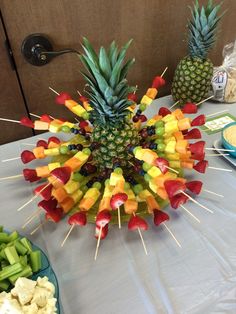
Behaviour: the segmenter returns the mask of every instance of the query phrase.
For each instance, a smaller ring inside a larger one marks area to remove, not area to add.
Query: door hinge
[[[6,39],[5,42],[5,46],[7,53],[8,57],[11,67],[11,68],[14,72],[16,69],[15,61],[14,58],[12,50],[8,39]]]

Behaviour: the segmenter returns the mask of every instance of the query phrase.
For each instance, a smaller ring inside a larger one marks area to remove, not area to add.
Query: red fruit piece
[[[108,233],[108,224],[106,224],[103,228],[102,226],[101,235],[100,240],[101,238],[101,240],[106,238],[106,237]],[[95,232],[95,238],[98,239],[100,231],[100,227],[97,227],[96,225]]]
[[[80,121],[79,126],[79,127],[83,129],[87,127],[89,124],[87,121],[83,120],[84,121]]]
[[[188,196],[185,195],[181,193],[180,193],[178,194],[177,194],[171,198],[170,199],[170,203],[172,208],[176,209],[181,205],[185,204],[188,200]]]
[[[48,184],[44,184],[42,185],[41,185],[35,188],[34,191],[35,194],[40,194],[43,198],[45,200],[49,200],[51,197],[51,193],[53,186],[51,184],[46,187],[42,192],[41,190]]]
[[[109,210],[103,210],[99,212],[96,217],[96,226],[100,228],[101,226],[103,227],[110,222],[111,218],[111,214]]]
[[[193,154],[191,155],[191,159],[201,161],[202,159],[203,161],[205,157],[205,153],[201,154]]]
[[[22,117],[20,121],[20,124],[26,126],[27,127],[34,128],[34,124],[33,121],[32,121],[27,117]]]
[[[205,154],[204,153],[205,141],[199,141],[193,144],[189,144],[189,149],[192,154],[201,155]]]
[[[68,224],[73,225],[77,225],[82,226],[86,225],[87,221],[87,217],[86,213],[82,212],[78,212],[69,217],[68,222]]]
[[[34,153],[28,150],[26,150],[22,152],[21,155],[21,159],[24,164],[28,163],[29,162],[30,162],[35,159],[35,155],[33,154]]]
[[[197,113],[198,109],[196,105],[197,104],[191,103],[186,103],[182,109],[182,112],[188,114],[193,114]]]
[[[171,112],[168,108],[164,107],[161,107],[159,110],[158,115],[162,115],[160,116],[164,117],[169,114],[171,114]]]
[[[134,115],[132,119],[134,121],[132,122],[136,122],[135,123],[139,121],[139,117],[140,116]]]
[[[158,89],[160,87],[164,86],[166,83],[164,79],[160,76],[156,76],[153,80],[152,84],[152,88],[154,88]]]
[[[54,136],[50,137],[49,137],[48,141],[48,145],[50,142],[53,142],[57,144],[60,144],[61,141],[59,141],[61,140]]]
[[[135,230],[139,228],[142,230],[146,230],[148,229],[148,225],[146,221],[142,218],[136,215],[135,216],[131,216],[131,217],[128,223],[128,229],[131,230]]]
[[[130,93],[127,95],[127,99],[132,101],[136,103],[137,103],[138,99],[136,94],[134,93]]]
[[[71,175],[71,171],[69,167],[59,167],[51,171],[51,175],[60,181],[61,183],[66,184],[69,180]]]
[[[198,195],[199,194],[200,194],[202,187],[203,183],[200,181],[189,181],[191,182],[187,182],[186,185],[187,189],[189,190],[193,193]]]
[[[208,166],[208,161],[206,160],[203,160],[199,161],[195,166],[194,164],[193,168],[200,173],[205,173],[206,169]]]
[[[79,100],[83,103],[84,102],[88,102],[89,101],[87,97],[86,99],[86,97],[81,95],[80,97],[79,95]]]
[[[48,146],[47,142],[43,140],[39,140],[36,145],[38,147],[42,146],[43,147],[46,149],[48,148]]]
[[[147,121],[147,117],[145,115],[141,115],[139,116],[138,117],[138,118],[142,123]]]
[[[55,208],[55,209],[47,211],[45,214],[45,218],[48,220],[52,220],[53,222],[57,223],[62,219],[63,215],[63,210],[60,208]]]
[[[56,96],[55,102],[60,105],[64,105],[66,100],[68,100],[72,99],[71,96],[67,93],[65,92],[64,92],[60,93],[60,94]]]
[[[157,210],[157,209],[153,211],[154,217],[154,223],[157,227],[158,226],[163,222],[167,220],[169,220],[169,218],[170,218],[168,214],[160,210]]]
[[[57,205],[57,203],[58,203],[56,199],[52,198],[48,199],[50,200],[43,200],[38,203],[38,207],[39,207],[45,210],[46,212],[51,211],[56,209]]]
[[[40,118],[40,120],[46,122],[50,123],[53,119],[48,115],[47,114],[43,114]]]
[[[118,193],[114,195],[113,195],[110,201],[110,203],[112,210],[115,210],[126,202],[128,198],[127,194],[123,193]]]
[[[169,163],[166,159],[162,158],[158,157],[160,158],[157,158],[154,162],[155,166],[156,166],[160,169],[163,174],[164,174],[168,171]]]
[[[203,115],[200,115],[194,119],[192,120],[191,125],[192,126],[200,126],[205,124],[206,123],[206,119],[205,115],[201,114]]]
[[[201,133],[199,129],[195,128],[191,130],[184,135],[184,139],[188,140],[191,139],[201,139]]]
[[[182,191],[186,190],[186,188],[185,184],[177,180],[166,180],[164,184],[166,191],[169,197],[170,198],[171,198]]]
[[[26,181],[33,182],[40,180],[41,178],[37,176],[37,174],[35,170],[33,169],[23,169],[23,174]]]

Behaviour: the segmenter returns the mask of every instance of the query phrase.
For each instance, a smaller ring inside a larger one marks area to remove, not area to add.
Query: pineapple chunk
[[[91,198],[95,200],[97,200],[100,195],[100,193],[98,189],[96,188],[91,188],[85,193],[84,198]]]
[[[181,168],[181,162],[179,161],[169,161],[169,164],[171,168]]]
[[[168,133],[173,133],[179,131],[178,125],[178,121],[176,120],[172,120],[174,121],[170,121],[165,124],[165,132]]]
[[[166,124],[168,122],[175,121],[176,120],[175,116],[171,114],[169,114],[162,118],[162,122],[163,120]]]
[[[155,124],[157,121],[156,120],[152,118],[153,119],[149,119],[146,124],[147,126],[151,126]]]
[[[80,105],[78,105],[73,107],[72,106],[71,111],[78,116],[83,116],[81,115],[87,111]]]
[[[47,156],[58,156],[59,154],[59,148],[49,148],[51,149],[46,149],[44,150],[44,154]]]
[[[80,190],[78,190],[71,195],[69,196],[73,199],[74,203],[76,203],[82,198],[83,194],[84,193]]]
[[[145,105],[148,106],[152,103],[153,99],[152,99],[146,95],[144,95],[141,100],[140,103]]]
[[[75,181],[71,180],[69,180],[64,186],[65,191],[69,194],[71,194],[75,192],[79,187],[79,183]]]
[[[125,181],[124,178],[122,174],[118,174],[114,172],[113,172],[110,177],[110,185],[112,186],[116,186],[119,181]]]
[[[67,121],[63,123],[62,126],[69,126],[67,127],[71,128],[75,127],[75,124]]]
[[[176,141],[170,141],[166,144],[165,151],[167,153],[174,154],[175,152]]]
[[[146,198],[152,194],[146,189],[144,190],[142,190],[138,195],[139,199],[145,201]]]
[[[49,127],[49,131],[53,133],[55,133],[59,132],[62,125],[63,124],[59,123],[58,122],[53,120],[53,121],[50,122]]]
[[[153,167],[149,169],[147,173],[152,177],[154,178],[162,174],[161,170],[157,167],[155,166],[153,166]]]
[[[89,156],[81,151],[80,151],[73,156],[82,162],[85,162],[89,157]]]
[[[50,163],[48,164],[48,168],[50,171],[50,172],[55,169],[60,167],[61,166],[59,162],[54,162],[56,163]]]

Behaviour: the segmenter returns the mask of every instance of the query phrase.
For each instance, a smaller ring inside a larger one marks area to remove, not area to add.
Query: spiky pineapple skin
[[[213,65],[210,59],[203,60],[197,57],[193,58],[189,56],[185,56],[179,63],[175,71],[174,80],[173,78],[172,88],[171,92],[175,102],[179,100],[179,105],[182,106],[188,102],[198,103],[207,97],[210,90],[211,84],[211,80],[213,73]]]
[[[94,124],[94,129],[91,135],[92,141],[100,144],[99,148],[92,152],[94,160],[96,160],[97,164],[100,169],[106,169],[104,168],[112,169],[116,160],[118,159],[121,166],[124,167],[130,167],[128,162],[131,158],[131,155],[129,155],[127,147],[129,145],[135,146],[139,144],[140,138],[137,130],[131,121],[125,121],[124,123],[116,127],[108,124]]]

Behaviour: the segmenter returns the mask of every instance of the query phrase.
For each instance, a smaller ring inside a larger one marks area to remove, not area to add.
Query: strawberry
[[[84,120],[79,122],[79,127],[82,129],[84,129],[90,124],[86,121]]]
[[[184,139],[201,139],[201,133],[199,129],[195,128],[191,130],[184,135]]]
[[[66,100],[68,100],[72,99],[70,95],[68,93],[64,92],[60,93],[60,94],[56,96],[55,101],[56,103],[60,105],[64,105]]]
[[[46,199],[46,201],[50,199],[51,198],[51,194],[53,186],[51,184],[46,187],[42,192],[41,190],[48,184],[45,184],[41,185],[35,188],[34,191],[35,194],[40,194],[45,201]]]
[[[163,174],[165,174],[168,170],[169,163],[166,159],[162,158],[158,157],[160,158],[157,158],[154,162],[155,166],[156,166],[160,169]]]
[[[174,196],[170,198],[170,203],[172,208],[177,209],[180,205],[185,204],[188,200],[188,196],[185,195],[181,193],[180,193],[178,194],[177,194]]]
[[[205,173],[206,169],[208,166],[208,161],[206,160],[203,160],[199,161],[195,166],[194,164],[193,168],[200,173]]]
[[[37,147],[41,146],[45,148],[46,150],[48,147],[48,146],[47,142],[43,140],[39,140],[36,145]]]
[[[68,167],[59,167],[51,171],[51,175],[57,179],[62,183],[65,184],[69,181],[71,174],[71,169]]]
[[[52,220],[53,222],[57,223],[62,219],[63,215],[63,210],[60,208],[56,208],[52,210],[48,210],[45,214],[45,218],[48,220]]]
[[[87,217],[85,212],[78,212],[70,216],[68,220],[68,224],[72,225],[76,224],[77,225],[82,226],[86,225],[87,221]]]
[[[158,226],[163,222],[167,220],[169,220],[169,218],[170,218],[168,214],[160,210],[155,209],[153,212],[154,216],[154,223],[157,227]]]
[[[34,124],[33,121],[32,121],[27,117],[22,117],[20,120],[20,124],[30,128],[34,128]]]
[[[158,115],[162,115],[160,116],[164,117],[169,114],[171,114],[171,112],[168,108],[162,107],[159,109]]]
[[[156,76],[153,80],[152,84],[152,88],[154,88],[158,89],[160,87],[164,86],[166,83],[164,79],[160,76]]]
[[[57,205],[57,203],[58,203],[56,199],[51,198],[48,200],[43,200],[38,203],[38,207],[40,207],[46,211],[46,212],[51,211],[56,209]]]
[[[128,229],[133,231],[134,230],[138,229],[139,227],[142,230],[146,230],[148,229],[148,225],[146,221],[142,218],[136,215],[135,216],[131,216],[131,217],[128,223]]]
[[[23,169],[23,174],[26,181],[33,182],[40,180],[41,178],[37,176],[37,174],[35,170],[33,169]]]
[[[200,126],[205,124],[206,123],[206,119],[205,115],[201,114],[203,115],[200,115],[194,119],[192,120],[191,125],[192,126]]]
[[[205,154],[204,153],[205,143],[205,141],[199,141],[193,144],[189,144],[189,149],[192,154],[201,155]]]
[[[81,95],[80,97],[79,95],[79,100],[83,103],[84,102],[88,102],[89,101],[87,97],[86,99],[86,97]]]
[[[128,100],[130,100],[136,103],[137,103],[138,99],[136,94],[134,93],[129,93],[127,96]]]
[[[103,227],[102,228],[100,240],[101,238],[101,240],[106,238],[106,237],[108,233],[108,224],[107,224]],[[97,227],[96,225],[95,232],[95,238],[98,239],[100,231],[100,227]]]
[[[110,203],[112,210],[115,210],[126,202],[128,198],[127,194],[123,193],[118,193],[114,195],[111,198]]]
[[[168,180],[164,182],[164,185],[167,193],[169,197],[170,198],[174,197],[174,196],[182,191],[186,190],[186,185],[181,182],[177,180]]]
[[[21,159],[24,164],[28,163],[29,162],[30,162],[35,159],[35,155],[33,154],[34,153],[28,150],[24,150],[21,154]]]
[[[111,214],[109,210],[103,210],[99,212],[96,217],[96,226],[100,228],[101,227],[103,227],[110,222],[111,218]]]
[[[182,109],[182,112],[188,114],[193,114],[197,113],[198,109],[196,105],[197,104],[191,103],[186,103]]]
[[[143,123],[147,121],[147,117],[145,115],[141,115],[138,117],[138,121],[139,120]]]
[[[47,114],[43,114],[42,116],[41,114],[40,120],[46,122],[50,123],[53,119],[48,115]]]
[[[199,161],[204,160],[205,156],[205,153],[201,154],[192,154],[191,157],[193,160],[198,160]]]
[[[54,136],[50,137],[48,139],[48,144],[51,142],[53,142],[57,144],[60,144],[61,141],[59,141],[61,140]]]
[[[186,185],[187,189],[189,190],[193,193],[198,195],[199,194],[200,194],[202,187],[203,183],[200,181],[189,181],[191,182],[187,182]]]

